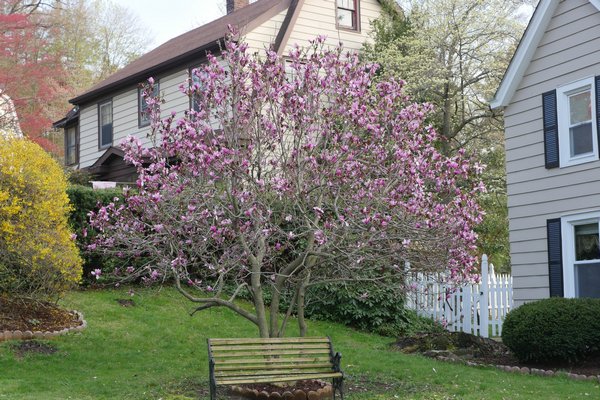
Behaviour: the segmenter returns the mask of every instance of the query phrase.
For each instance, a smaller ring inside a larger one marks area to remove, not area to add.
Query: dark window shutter
[[[562,247],[561,222],[560,218],[556,219],[547,220],[547,231],[548,253],[549,279],[550,297],[564,297],[563,280]]]
[[[596,119],[597,129],[598,141],[599,147],[600,145],[600,76],[596,76],[595,79],[595,88],[596,112]],[[599,152],[599,158],[600,156],[600,150]]]
[[[556,89],[555,90],[542,94],[543,106],[544,143],[545,155],[545,167],[549,169],[559,167],[559,143],[558,134],[557,111]]]

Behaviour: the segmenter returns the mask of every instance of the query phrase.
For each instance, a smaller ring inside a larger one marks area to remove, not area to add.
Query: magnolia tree
[[[123,143],[127,160],[138,167],[137,190],[126,192],[123,205],[109,204],[90,216],[94,227],[100,232],[95,244],[106,253],[145,260],[144,266],[117,272],[148,281],[173,282],[183,295],[198,305],[197,310],[225,306],[257,325],[261,337],[282,336],[288,316],[296,310],[303,334],[303,295],[306,287],[317,282],[402,277],[408,260],[413,270],[445,272],[452,283],[472,279],[475,266],[473,228],[482,217],[474,195],[484,189],[477,176],[482,171],[461,152],[453,157],[443,156],[436,148],[438,134],[424,123],[432,106],[412,103],[402,91],[403,81],[390,80],[374,84],[375,65],[362,65],[356,55],[324,48],[324,38],[317,38],[308,49],[294,48],[285,62],[272,50],[260,56],[249,54],[247,45],[235,40],[227,41],[220,58],[209,56],[207,64],[193,72],[194,78],[181,87],[198,106],[177,121],[174,114],[160,120],[159,99],[147,98],[153,123],[154,148],[146,149],[132,136]],[[254,310],[248,310],[233,300],[243,291],[249,292]],[[293,299],[285,316],[278,315],[282,296]],[[270,309],[264,304],[267,290],[271,297]]]

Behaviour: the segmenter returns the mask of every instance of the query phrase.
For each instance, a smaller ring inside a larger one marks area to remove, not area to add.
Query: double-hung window
[[[201,98],[202,93],[204,90],[204,84],[200,78],[204,74],[203,66],[198,67],[190,69],[191,84],[194,91],[190,97],[190,110],[199,111],[199,102]]]
[[[594,78],[585,79],[562,87],[557,90],[558,117],[559,143],[561,166],[567,166],[598,160],[598,144],[594,89]]]
[[[576,215],[561,218],[563,239],[562,243],[564,284],[564,297],[589,297],[600,298],[600,212]]]
[[[150,119],[149,110],[147,102],[147,97],[144,97],[143,95],[145,88],[140,86],[138,89],[138,127],[140,128],[145,127],[150,125]],[[153,90],[150,97],[157,97],[159,94],[159,83],[160,82],[156,81],[153,86]]]
[[[113,113],[112,100],[111,100],[98,104],[99,126],[99,148],[101,149],[106,148],[111,146],[113,141]]]
[[[338,28],[348,29],[351,30],[359,31],[360,22],[359,13],[359,0],[336,0],[336,8],[337,24]]]
[[[77,151],[78,149],[78,141],[77,128],[76,124],[66,128],[65,131],[65,165],[73,165],[77,163],[78,159]]]
[[[591,77],[559,87],[555,90],[543,94],[543,114],[545,157],[546,168],[566,167],[594,161],[599,159],[598,130],[598,90],[600,83],[599,77]]]

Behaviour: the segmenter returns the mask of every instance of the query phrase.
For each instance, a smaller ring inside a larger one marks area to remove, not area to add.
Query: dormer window
[[[359,31],[359,0],[337,0],[337,10],[336,14],[337,18],[337,24],[338,28],[346,29],[350,30]]]

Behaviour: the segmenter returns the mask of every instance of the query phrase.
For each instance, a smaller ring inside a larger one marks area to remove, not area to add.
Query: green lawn
[[[134,298],[136,307],[124,308],[115,301],[119,298],[129,298],[126,290],[73,292],[64,299],[63,305],[83,312],[89,325],[83,333],[70,334],[50,341],[59,351],[51,355],[29,355],[22,359],[15,357],[12,348],[13,342],[0,342],[0,400],[37,399],[44,400],[61,399],[207,399],[207,370],[206,337],[246,337],[256,335],[255,327],[226,310],[216,309],[201,312],[192,317],[188,315],[192,305],[172,290],[138,290]],[[354,331],[333,323],[309,322],[310,335],[330,335],[337,350],[343,353],[343,367],[352,390],[347,392],[347,399],[599,399],[600,389],[598,383],[572,381],[562,377],[548,378],[511,374],[488,368],[475,368],[439,362],[416,356],[409,356],[390,350],[391,339]]]

